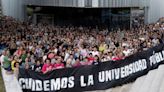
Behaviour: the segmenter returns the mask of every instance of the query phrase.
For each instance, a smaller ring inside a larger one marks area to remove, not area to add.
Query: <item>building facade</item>
[[[141,9],[144,10],[145,23],[151,23],[157,21],[158,19],[159,18],[164,16],[164,12],[161,11],[164,10],[164,0],[3,0],[1,1],[2,5],[2,13],[5,15],[11,16],[19,20],[23,20],[27,19],[27,6],[31,6],[48,7],[46,6],[53,7],[66,7],[83,8],[129,8],[130,10],[130,19],[133,14],[131,13],[136,13],[134,12]],[[156,7],[157,6],[159,7]]]

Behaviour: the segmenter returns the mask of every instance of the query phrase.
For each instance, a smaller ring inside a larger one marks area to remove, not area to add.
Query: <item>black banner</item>
[[[101,63],[97,65],[83,66],[76,68],[67,68],[63,69],[55,70],[46,74],[38,73],[31,70],[28,70],[20,69],[19,78],[19,82],[24,92],[38,91],[41,92],[53,92],[57,91],[61,92],[77,92],[95,90],[104,90],[112,87],[121,85],[130,82],[134,81],[137,78],[148,73],[151,69],[156,69],[159,65],[164,63],[164,44],[161,44],[157,46],[152,48],[151,48],[146,51],[139,52],[123,60],[117,61],[111,61],[103,63]]]

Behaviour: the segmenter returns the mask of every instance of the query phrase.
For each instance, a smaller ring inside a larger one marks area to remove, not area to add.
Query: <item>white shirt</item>
[[[92,55],[95,56],[97,56],[95,55],[99,56],[99,52],[97,51],[92,51]]]
[[[70,55],[68,54],[70,53],[65,53],[64,61],[66,62]]]
[[[33,46],[31,46],[27,47],[31,50],[32,50]]]
[[[55,55],[56,53],[57,55],[58,50],[56,47],[54,50]]]
[[[124,42],[123,41],[122,46],[130,47],[129,46],[129,44]]]
[[[22,42],[18,41],[15,43],[19,46],[21,43]]]
[[[0,61],[0,62],[3,67],[4,57],[6,56],[2,55],[1,54]]]
[[[86,49],[81,49],[81,50],[80,54],[84,56],[85,58],[87,55],[88,54]]]
[[[129,49],[125,50],[123,52],[125,56],[129,56],[131,52],[131,50]]]
[[[104,58],[100,61],[103,62],[109,61],[109,59],[108,58]]]
[[[43,57],[43,61],[45,61],[47,59],[47,55],[44,55]]]

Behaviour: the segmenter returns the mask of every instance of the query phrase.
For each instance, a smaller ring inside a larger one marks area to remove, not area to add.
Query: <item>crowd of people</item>
[[[67,68],[74,67],[78,67],[84,65],[95,65],[103,62],[118,61],[124,59],[129,56],[136,53],[147,49],[157,45],[164,42],[164,23],[160,21],[156,23],[147,25],[141,24],[136,28],[132,28],[129,30],[122,30],[118,28],[117,30],[110,31],[106,28],[90,27],[78,26],[80,27],[70,26],[55,26],[44,24],[32,24],[32,23],[16,21],[16,20],[10,17],[5,16],[1,18],[0,33],[1,34],[0,39],[0,45],[6,47],[1,53],[0,60],[2,68],[3,67],[10,73],[14,72],[17,76],[19,69],[23,68],[27,69],[31,69],[34,71],[39,72],[46,73],[55,69]]]

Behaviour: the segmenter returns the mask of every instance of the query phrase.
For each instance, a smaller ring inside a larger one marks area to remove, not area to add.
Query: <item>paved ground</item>
[[[164,92],[164,65],[160,65],[159,68],[151,71],[146,75],[138,78],[135,82],[127,84],[126,84],[122,86],[117,87],[106,90],[96,91],[88,91],[91,92]]]
[[[6,92],[22,92],[22,91],[15,76],[13,75],[15,74],[9,75],[8,76],[3,68],[1,68],[2,70],[2,74],[5,86]]]
[[[0,92],[5,92],[5,89],[3,79],[1,73],[1,67],[0,70]]]

